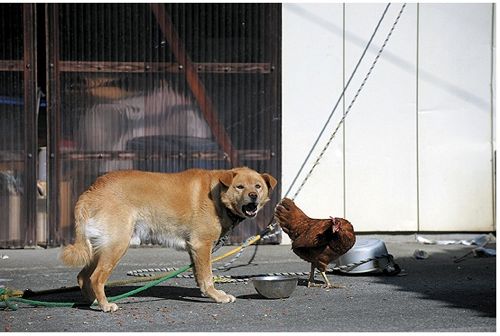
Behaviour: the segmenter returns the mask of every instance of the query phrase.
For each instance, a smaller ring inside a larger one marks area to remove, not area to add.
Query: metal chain
[[[392,34],[406,6],[406,3],[404,3],[383,44],[379,50],[368,72],[362,82],[351,102],[345,112],[334,131],[311,168],[292,198],[293,201],[300,192],[305,184],[311,176],[313,171],[319,163],[341,126],[344,122],[353,105],[371,74],[382,53]],[[291,186],[289,190],[290,192]]]
[[[243,247],[241,249],[232,259],[222,266],[217,268],[217,270],[227,271],[230,267],[236,260],[240,258],[243,253],[248,246],[248,242],[254,239],[255,237],[254,235],[246,240],[241,246]],[[275,222],[268,225],[265,231],[270,231],[259,239],[264,240],[270,239],[280,234],[280,230],[276,230],[277,223]],[[229,239],[229,235],[227,235],[221,239],[214,248],[212,252],[213,253],[225,244]],[[274,229],[275,233],[271,233]]]
[[[230,241],[230,237],[232,233],[233,230],[231,229],[222,237],[218,240],[212,250],[212,253],[216,252],[219,249],[223,246],[226,245],[227,242]]]

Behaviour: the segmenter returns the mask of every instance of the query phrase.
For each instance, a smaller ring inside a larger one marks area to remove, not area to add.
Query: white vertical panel
[[[420,32],[419,55],[420,59],[419,108],[419,133],[420,153],[419,157],[420,185],[420,229],[424,231],[440,230],[467,231],[493,230],[492,199],[491,128],[491,105],[490,91],[491,61],[491,4],[421,4],[420,9]]]
[[[492,130],[491,82],[495,80],[491,73],[492,4],[420,4],[419,44],[417,48],[417,4],[409,4],[388,45],[346,121],[345,135],[341,130],[296,201],[313,218],[340,214],[352,221],[357,231],[483,231],[493,229]],[[342,90],[342,76],[349,77],[386,4],[346,4],[345,59],[342,55],[342,4],[283,4],[283,191],[286,191]],[[346,95],[346,104],[350,101],[382,43],[400,8],[401,4],[392,4],[373,44]],[[341,116],[341,105],[312,157],[314,160]],[[416,71],[418,53],[420,69]],[[345,74],[341,69],[345,60]],[[289,196],[294,194],[297,184]]]
[[[392,36],[368,81],[347,118],[345,131],[346,151],[346,216],[353,224],[358,231],[417,231],[416,110],[416,4],[408,4]],[[382,4],[348,4],[346,8],[346,77],[349,76],[374,29],[386,5]],[[370,49],[346,98],[348,104],[366,73],[401,8],[401,4],[392,4]]]
[[[343,45],[342,41],[343,4],[290,4],[284,3],[283,7],[282,92],[283,96],[282,161],[283,168],[282,185],[283,194],[287,191],[293,179],[332,110],[342,90]],[[312,217],[322,217],[330,215],[343,216],[343,143],[341,131],[316,170],[296,199],[297,204]],[[324,134],[328,136],[342,115],[341,105]],[[288,196],[293,196],[304,177],[305,173],[300,176],[297,183]],[[313,152],[311,159],[316,159],[319,149]],[[306,166],[306,172],[311,166],[312,162]],[[320,141],[320,147],[324,146],[324,141]]]
[[[497,67],[496,54],[497,56],[496,49],[497,41],[498,37],[496,31],[496,22],[497,18],[496,9],[496,3],[491,3],[492,27],[492,58],[491,65],[492,63],[491,78],[492,86],[491,90],[492,112],[492,155],[494,164],[493,173],[494,178],[492,182],[493,209],[493,230],[497,230],[497,211],[498,207],[497,198],[497,189],[499,177],[496,173],[496,167],[498,166],[496,163],[496,137],[498,119],[496,115],[496,94],[497,90],[496,79],[496,71]]]

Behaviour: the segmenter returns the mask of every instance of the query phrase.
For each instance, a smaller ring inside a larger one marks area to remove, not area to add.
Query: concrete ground
[[[496,332],[496,258],[477,258],[469,256],[459,263],[453,262],[474,248],[462,245],[423,245],[416,242],[414,235],[402,236],[367,236],[383,240],[396,262],[404,270],[397,276],[375,275],[368,274],[356,275],[333,272],[328,274],[329,280],[346,287],[336,289],[306,288],[306,276],[300,276],[298,286],[289,298],[274,300],[265,299],[258,295],[251,282],[218,284],[217,287],[237,297],[236,302],[231,304],[216,304],[201,295],[193,279],[175,278],[119,302],[120,309],[113,313],[104,313],[92,308],[51,308],[35,307],[19,304],[19,310],[0,310],[0,331],[29,332],[94,332],[135,332],[139,331],[160,332],[215,332],[314,331],[347,332],[351,331],[408,332],[433,331]],[[18,289],[41,290],[75,285],[78,269],[63,266],[57,259],[59,249],[38,249],[34,250],[0,250],[0,286]],[[279,272],[308,272],[309,265],[294,255],[288,246],[258,246],[256,258],[247,266],[255,247],[249,247],[243,256],[234,263],[232,269],[218,274],[247,276]],[[134,248],[129,250],[110,280],[129,279],[128,271],[146,268],[179,267],[189,263],[188,253],[165,248]],[[36,300],[57,301],[79,301],[81,297],[79,291],[35,297]],[[139,287],[135,284],[109,288],[108,295],[117,295]],[[476,235],[456,235],[452,236],[425,236],[434,239],[469,239]],[[428,259],[417,260],[412,255],[417,248],[429,253]],[[235,247],[230,246],[222,249],[216,256]]]

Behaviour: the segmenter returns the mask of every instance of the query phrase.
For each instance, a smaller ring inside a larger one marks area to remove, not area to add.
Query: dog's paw
[[[217,301],[219,303],[231,303],[236,301],[236,298],[232,295],[226,294],[222,299]]]
[[[103,312],[114,312],[118,310],[118,306],[114,303],[108,303],[104,304],[101,304],[100,306]]]
[[[227,294],[228,302],[226,303],[231,303],[236,301],[236,300],[235,296]]]
[[[216,290],[216,294],[211,297],[218,303],[231,303],[236,301],[236,299],[234,296],[227,294],[223,291],[219,290]]]

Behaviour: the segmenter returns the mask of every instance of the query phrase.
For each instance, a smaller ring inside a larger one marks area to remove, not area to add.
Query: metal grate
[[[36,125],[36,71],[34,65],[34,47],[35,43],[34,28],[34,6],[27,4],[0,4],[0,28],[2,35],[0,42],[0,247],[19,247],[35,244],[36,202]]]
[[[100,175],[108,171],[120,169],[135,169],[165,172],[174,172],[193,167],[216,169],[243,165],[281,177],[281,97],[280,86],[281,6],[277,4],[235,4],[47,4],[49,64],[49,121],[50,191],[49,200],[50,244],[54,245],[73,240],[73,208],[79,195]],[[255,220],[244,222],[234,232],[231,242],[240,242],[263,229],[271,219],[280,191],[275,190],[271,204]]]

